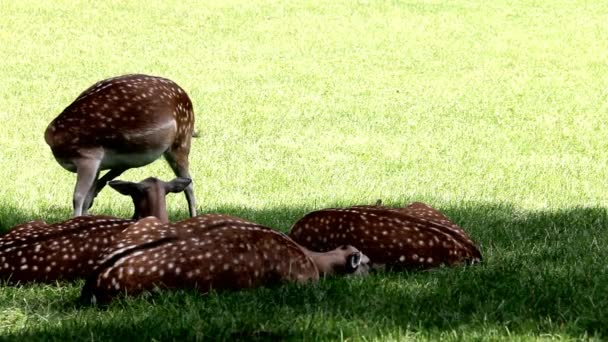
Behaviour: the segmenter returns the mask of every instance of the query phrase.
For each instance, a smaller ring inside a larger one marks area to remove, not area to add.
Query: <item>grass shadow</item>
[[[505,204],[464,203],[458,206],[438,207],[467,231],[480,245],[485,262],[475,267],[443,268],[425,272],[379,273],[360,279],[325,279],[309,286],[289,285],[276,288],[202,295],[183,291],[117,302],[104,309],[75,306],[79,290],[78,285],[60,285],[58,290],[32,288],[10,289],[0,307],[21,309],[29,317],[34,317],[41,311],[48,314],[48,320],[32,318],[32,323],[23,329],[3,334],[2,338],[35,340],[58,339],[175,339],[286,340],[297,339],[332,340],[344,338],[385,338],[420,333],[431,339],[444,334],[479,334],[494,333],[498,336],[551,334],[567,337],[607,337],[608,305],[608,274],[605,261],[608,257],[607,211],[603,208],[582,207],[551,211],[530,212]],[[243,207],[217,207],[202,212],[220,212],[241,217],[284,230],[313,207],[293,207],[253,210]],[[36,305],[26,306],[15,296],[35,297]],[[171,217],[184,217],[185,212],[172,213]],[[20,219],[28,216],[17,213],[13,218]]]

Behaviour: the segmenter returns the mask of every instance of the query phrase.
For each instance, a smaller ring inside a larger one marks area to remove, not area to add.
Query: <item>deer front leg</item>
[[[83,208],[89,209],[92,207],[94,200],[102,189],[106,186],[108,182],[114,179],[119,176],[128,169],[124,168],[120,168],[118,169],[111,169],[95,182],[93,186],[87,195]]]
[[[89,194],[92,191],[98,175],[100,164],[100,159],[88,158],[83,158],[75,161],[77,176],[77,180],[73,196],[73,200],[74,216],[86,215],[88,210],[88,203],[84,203],[88,200]]]

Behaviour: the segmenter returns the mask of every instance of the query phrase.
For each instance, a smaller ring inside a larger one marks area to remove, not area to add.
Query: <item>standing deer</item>
[[[176,175],[180,177],[191,178],[188,169],[189,163],[188,159],[193,132],[194,118],[192,103],[184,90],[171,80],[153,76],[134,74],[111,78],[98,82],[83,92],[56,118],[50,123],[45,132],[45,139],[58,163],[67,170],[78,174],[73,197],[73,216],[85,215],[93,203],[94,199],[107,183],[128,169],[144,166],[154,161],[163,155]],[[190,216],[196,216],[195,200],[192,183],[185,190]],[[110,170],[102,177],[98,179],[101,170]]]
[[[294,224],[289,233],[290,238],[309,249],[324,252],[345,244],[356,246],[369,257],[372,264],[376,266],[387,266],[394,269],[424,269],[443,265],[453,265],[465,262],[481,262],[481,253],[474,243],[461,228],[435,209],[418,201],[405,208],[389,208],[378,205],[374,206],[356,206],[345,208],[333,208],[316,211],[306,215]]]
[[[106,303],[119,294],[135,295],[158,287],[170,289],[196,289],[200,291],[252,288],[283,282],[302,282],[318,280],[320,276],[346,273],[363,274],[367,272],[368,258],[352,246],[342,246],[326,253],[311,252],[295,243],[286,235],[260,225],[229,216],[209,214],[166,225],[154,218],[144,218],[126,229],[116,241],[116,246],[107,249],[108,253],[101,265],[87,280],[82,290],[81,299],[88,303]]]
[[[52,282],[58,280],[72,280],[86,276],[96,267],[103,251],[114,244],[117,236],[135,221],[131,219],[121,219],[109,216],[80,216],[59,223],[47,224],[42,220],[31,221],[14,227],[0,237],[0,279],[10,283],[29,282]],[[134,219],[153,215],[163,222],[169,222],[164,199],[167,192],[176,192],[185,189],[190,183],[189,179],[177,178],[170,182],[164,182],[154,178],[148,178],[138,183],[114,181],[109,183],[111,187],[118,188],[132,197],[136,208]]]

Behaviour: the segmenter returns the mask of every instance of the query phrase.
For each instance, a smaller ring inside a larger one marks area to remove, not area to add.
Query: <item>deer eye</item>
[[[359,266],[361,261],[361,254],[360,252],[356,252],[356,253],[351,254],[351,264],[353,267],[354,268]]]
[[[361,254],[360,252],[356,252],[349,255],[348,256],[346,262],[346,272],[349,273],[353,273],[359,268],[361,260]]]

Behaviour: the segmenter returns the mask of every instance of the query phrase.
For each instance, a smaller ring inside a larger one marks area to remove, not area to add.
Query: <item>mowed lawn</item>
[[[81,91],[100,79],[127,73],[145,73],[172,78],[188,92],[195,106],[197,137],[193,142],[190,159],[199,211],[233,214],[285,231],[303,214],[319,208],[372,203],[381,198],[386,204],[400,206],[415,200],[428,203],[445,212],[478,242],[485,260],[482,265],[411,273],[379,273],[363,279],[328,279],[306,286],[291,285],[228,293],[167,292],[113,303],[108,308],[82,307],[77,302],[81,284],[0,286],[0,340],[341,340],[598,339],[608,338],[608,5],[603,1],[129,1],[0,1],[0,231],[36,217],[53,223],[70,217],[75,176],[58,166],[42,136],[46,127]],[[99,196],[91,212],[128,217],[132,212],[130,200],[107,188]],[[137,181],[152,175],[168,180],[174,176],[163,160],[126,173],[120,179]],[[169,210],[174,220],[187,217],[187,204],[182,194],[169,196]]]

